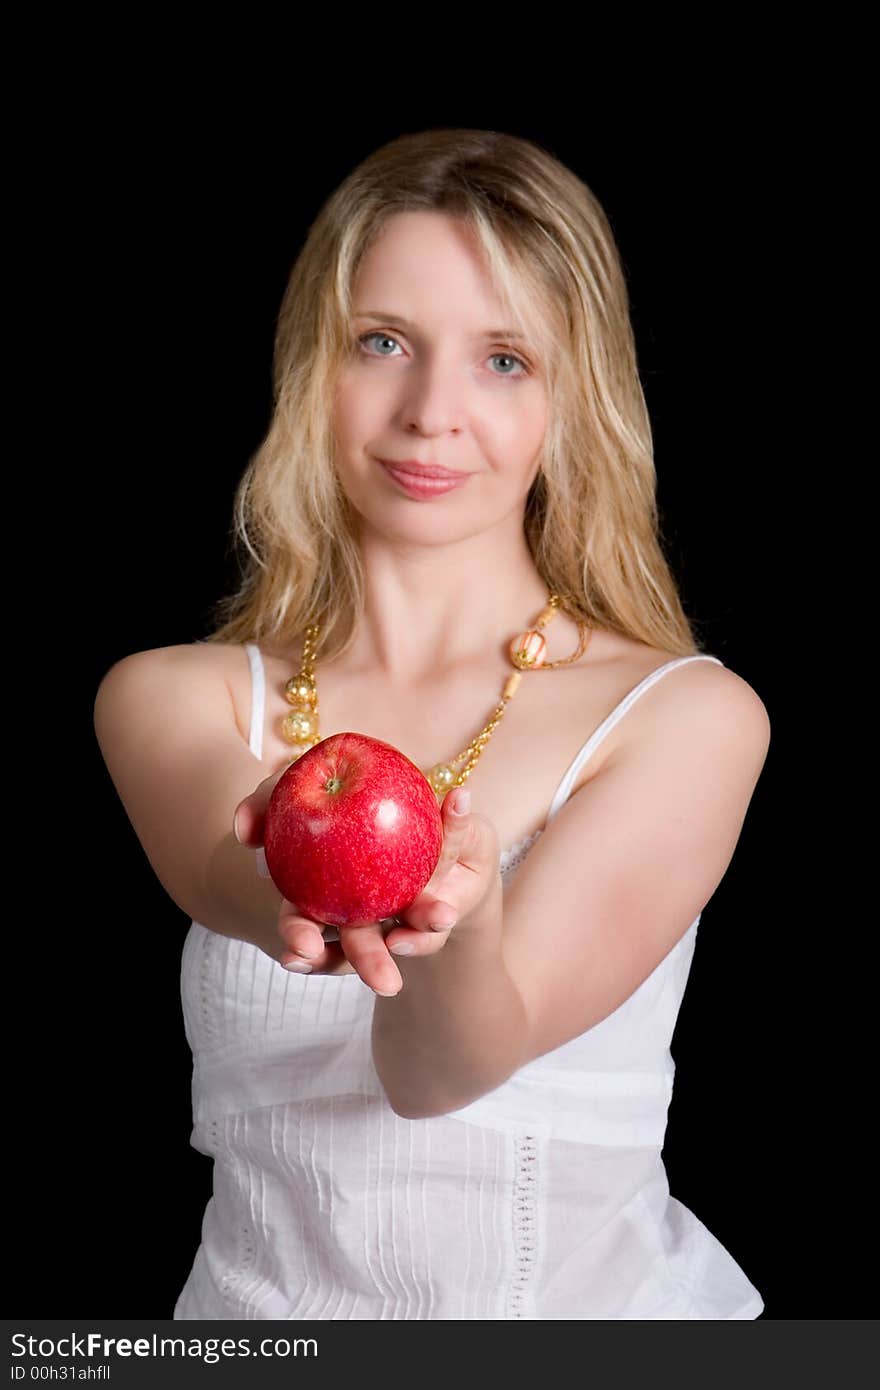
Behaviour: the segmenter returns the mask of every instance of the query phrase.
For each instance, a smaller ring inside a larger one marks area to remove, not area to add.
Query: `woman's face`
[[[461,222],[438,212],[412,212],[392,217],[362,260],[353,290],[353,338],[350,358],[342,365],[337,383],[334,420],[338,467],[344,490],[360,516],[375,529],[398,538],[453,539],[485,529],[516,510],[521,514],[537,470],[547,422],[548,402],[544,378],[528,344],[500,330],[511,327],[468,232]],[[464,485],[436,496],[413,498],[379,462],[412,460],[470,474]]]

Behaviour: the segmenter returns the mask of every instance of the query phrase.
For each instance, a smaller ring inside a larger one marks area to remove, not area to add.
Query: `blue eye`
[[[504,351],[492,354],[492,357],[499,358],[506,358],[519,364],[522,369],[521,375],[528,375],[529,371],[527,364],[518,356],[510,352]],[[511,373],[502,373],[503,376],[511,375]]]
[[[386,341],[396,341],[386,334],[378,332],[373,332],[361,336],[358,340],[359,344],[363,345],[368,340],[372,338],[380,338]]]
[[[493,374],[516,379],[530,374],[529,366],[521,357],[506,350],[499,350],[492,354],[490,358],[506,358],[518,364],[521,369],[519,373],[502,372]],[[362,335],[357,339],[358,345],[367,356],[377,355],[368,352],[365,345],[371,339],[377,338],[385,342],[397,343],[392,335],[382,331],[374,331]],[[387,353],[379,353],[378,356],[392,356]]]

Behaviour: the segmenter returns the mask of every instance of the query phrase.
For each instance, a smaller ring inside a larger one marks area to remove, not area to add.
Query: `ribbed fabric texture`
[[[661,1154],[675,1068],[669,1047],[695,948],[699,915],[656,970],[614,1013],[586,1033],[523,1067],[496,1090],[453,1114],[413,1121],[398,1117],[388,1104],[371,1060],[370,1035],[374,996],[357,975],[301,977],[286,971],[257,948],[191,923],[183,948],[181,988],[184,1025],[193,1056],[193,1146],[214,1159],[213,1194],[204,1212],[200,1245],[174,1311],[174,1319],[498,1319],[751,1319],[761,1314],[764,1301],[731,1255],[688,1208],[670,1196]],[[698,654],[666,662],[631,690],[579,750],[551,802],[547,823],[568,799],[580,769],[621,717],[657,681],[687,661],[719,659]],[[247,643],[252,675],[251,752],[261,758],[266,686],[261,652]],[[501,875],[509,883],[541,831],[502,852]]]

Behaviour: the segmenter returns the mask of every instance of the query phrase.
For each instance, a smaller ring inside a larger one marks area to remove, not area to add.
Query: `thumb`
[[[448,793],[443,804],[444,844],[439,867],[444,871],[457,862],[478,873],[499,861],[500,851],[497,828],[488,817],[470,810],[471,797],[469,790],[458,787]]]
[[[448,874],[459,860],[472,833],[472,818],[470,812],[471,792],[457,786],[449,791],[442,802],[443,840],[440,856],[430,879],[418,899],[418,922],[408,915],[409,924],[423,929],[426,924],[438,930],[453,925],[458,916],[458,910],[443,891],[449,891]]]
[[[287,770],[286,766],[259,783],[256,789],[237,804],[233,818],[233,833],[239,844],[256,849],[262,845],[265,814],[271,796],[277,783]]]
[[[470,828],[470,816],[471,794],[469,790],[461,787],[457,787],[448,792],[443,802],[442,812],[444,835],[444,841],[441,857],[441,865],[445,867],[454,862],[457,858]]]
[[[452,824],[455,824],[457,819],[470,811],[471,803],[471,793],[469,789],[461,787],[455,787],[447,794],[444,800],[444,812],[448,810],[452,818]]]

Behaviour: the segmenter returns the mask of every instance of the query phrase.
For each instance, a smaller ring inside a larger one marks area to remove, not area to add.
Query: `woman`
[[[321,209],[293,269],[278,320],[273,421],[241,481],[235,505],[245,574],[207,641],[132,654],[107,672],[96,700],[97,738],[128,815],[163,886],[192,921],[183,952],[182,999],[193,1060],[194,1146],[214,1158],[214,1188],[192,1270],[175,1308],[175,1319],[576,1319],[757,1318],[764,1302],[734,1259],[668,1188],[661,1154],[674,1069],[669,1047],[703,909],[729,865],[769,744],[768,712],[752,687],[697,646],[659,544],[650,427],[638,376],[624,275],[606,216],[587,186],[538,145],[493,131],[434,130],[397,138],[359,165]],[[261,834],[268,796],[290,760],[327,735],[351,729],[391,742],[424,770],[442,803],[444,853],[426,890],[394,920],[334,930],[299,913],[266,876]],[[460,474],[447,486],[425,481],[425,470]],[[474,806],[454,814],[465,782]]]

